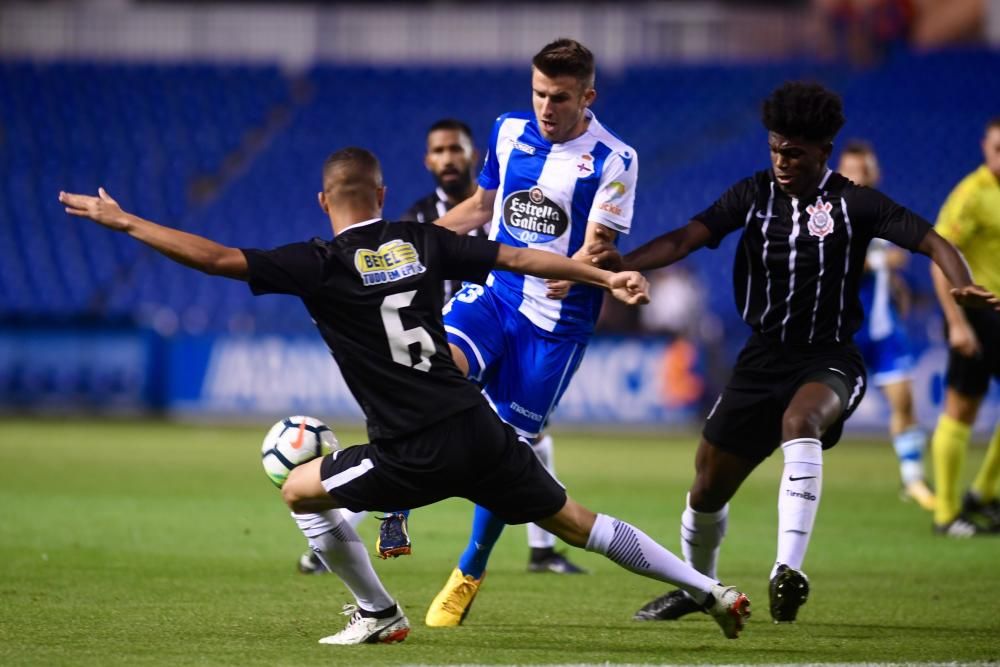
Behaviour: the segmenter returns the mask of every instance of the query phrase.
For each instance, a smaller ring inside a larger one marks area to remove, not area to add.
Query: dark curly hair
[[[809,141],[832,141],[845,122],[842,100],[837,94],[817,83],[795,81],[786,83],[774,90],[764,102],[762,108],[762,121],[765,129],[788,137]]]

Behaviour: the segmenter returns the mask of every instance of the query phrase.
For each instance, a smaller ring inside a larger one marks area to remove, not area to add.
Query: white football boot
[[[333,635],[325,637],[319,640],[320,644],[343,645],[350,645],[368,643],[394,643],[403,641],[409,633],[410,625],[400,605],[397,602],[395,614],[387,618],[376,618],[363,616],[358,608],[351,604],[345,605],[342,613],[350,617],[347,626],[341,631]]]
[[[706,609],[718,624],[727,638],[736,639],[744,628],[746,621],[750,616],[750,602],[746,595],[740,592],[734,587],[725,587],[720,584],[712,586],[711,594],[715,601]]]

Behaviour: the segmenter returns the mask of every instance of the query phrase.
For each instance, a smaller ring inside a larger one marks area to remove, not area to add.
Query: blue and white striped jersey
[[[532,113],[510,113],[498,117],[492,132],[487,157],[478,183],[484,190],[497,190],[491,227],[490,238],[512,246],[534,248],[571,257],[583,244],[588,221],[596,222],[622,234],[630,231],[638,169],[636,152],[597,121],[588,109],[589,124],[586,132],[571,141],[553,144],[542,136]],[[545,331],[585,338],[591,334],[600,309],[603,292],[593,287],[575,285],[564,300],[547,299],[544,279],[493,270],[486,283],[501,298]]]
[[[887,265],[887,252],[891,244],[886,240],[875,238],[869,246],[866,257],[870,270],[863,276],[860,297],[867,316],[868,337],[872,340],[881,340],[890,336],[898,324],[895,309],[891,302],[890,293],[891,271]]]

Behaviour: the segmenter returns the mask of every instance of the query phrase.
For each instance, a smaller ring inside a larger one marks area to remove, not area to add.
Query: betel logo
[[[567,214],[553,201],[546,197],[542,189],[536,186],[528,190],[522,190],[512,193],[504,200],[503,209],[504,225],[513,237],[525,243],[546,243],[561,237],[568,228],[569,220]]]
[[[371,286],[392,282],[423,273],[427,269],[422,265],[418,252],[411,243],[398,239],[394,239],[380,245],[377,250],[362,248],[355,250],[355,265],[365,286]]]

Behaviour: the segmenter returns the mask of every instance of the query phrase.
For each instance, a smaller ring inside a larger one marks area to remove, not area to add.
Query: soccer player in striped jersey
[[[743,231],[732,272],[736,305],[752,331],[728,382],[708,416],[695,457],[695,476],[681,520],[682,552],[695,569],[710,575],[716,571],[719,549],[727,527],[728,504],[745,478],[780,446],[784,464],[779,490],[777,556],[770,572],[770,612],[775,622],[793,622],[809,594],[809,583],[802,569],[822,491],[823,451],[838,443],[844,424],[863,396],[866,384],[865,366],[852,337],[864,320],[858,296],[866,251],[874,237],[929,256],[952,284],[951,298],[966,306],[1000,309],[998,297],[974,283],[961,254],[922,218],[874,190],[857,186],[827,167],[835,136],[844,123],[841,97],[817,84],[789,82],[775,90],[763,104],[762,118],[767,134],[772,166],[737,183],[686,225],[653,240],[625,257],[626,267],[642,271],[668,265],[703,247],[716,248],[727,233]],[[670,620],[699,610],[683,591],[671,591],[637,611],[637,619]]]
[[[914,361],[911,345],[891,295],[894,271],[904,267],[909,257],[906,252],[881,239],[873,239],[868,249],[860,294],[862,305],[867,315],[865,323],[858,331],[856,341],[868,368],[872,373],[872,383],[882,391],[890,407],[889,431],[899,463],[904,497],[911,499],[928,511],[934,510],[934,495],[926,484],[923,458],[928,436],[919,425],[915,414],[910,376]],[[842,149],[837,171],[857,185],[867,187],[877,187],[880,177],[879,165],[874,149],[864,141],[851,141]]]
[[[617,235],[630,230],[638,166],[636,152],[603,125],[589,109],[596,96],[594,55],[574,40],[560,39],[545,46],[532,60],[532,112],[503,114],[495,121],[476,193],[443,216],[437,223],[462,234],[491,223],[490,238],[515,247],[529,247],[589,262],[584,247],[599,240],[612,244]],[[551,438],[539,437],[581,360],[600,311],[602,295],[588,285],[571,285],[565,293],[542,280],[494,270],[483,285],[466,285],[445,307],[445,322],[453,355],[460,369],[480,385],[497,414],[531,445],[548,469],[552,470]],[[470,540],[447,582],[428,610],[425,622],[432,626],[460,625],[478,591],[491,550],[500,535],[505,523],[482,507],[476,507]],[[528,528],[532,557],[529,569],[567,572],[579,569],[554,551],[555,538],[535,525]]]

